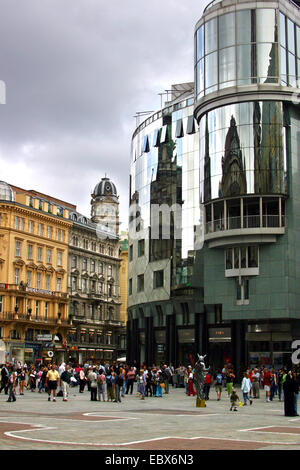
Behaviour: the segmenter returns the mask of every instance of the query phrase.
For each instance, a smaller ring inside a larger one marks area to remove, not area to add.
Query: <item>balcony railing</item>
[[[68,299],[68,294],[64,292],[41,289],[37,288],[29,287],[23,284],[14,284],[0,283],[0,290],[10,290],[17,291],[19,295],[27,293],[34,294],[51,296],[55,297],[59,297],[61,299]]]
[[[236,217],[230,217],[226,219],[227,225],[227,229],[226,227],[224,218],[215,220],[210,222],[206,223],[206,228],[205,233],[207,234],[221,231],[230,230],[241,229],[264,228],[277,228],[284,227],[286,221],[285,216],[281,216],[281,224],[279,215],[262,215],[262,218],[258,215],[250,215],[252,216]]]
[[[31,315],[13,312],[0,312],[0,321],[18,321],[34,323],[39,323],[56,324],[59,320],[61,324],[65,325],[70,323],[68,319],[60,318],[61,319],[50,317],[43,315],[35,316],[37,315]]]

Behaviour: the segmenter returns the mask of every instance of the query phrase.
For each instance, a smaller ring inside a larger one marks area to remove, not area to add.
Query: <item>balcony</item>
[[[0,322],[12,322],[36,324],[56,325],[58,322],[58,318],[50,318],[44,315],[39,315],[37,318],[34,314],[30,316],[27,314],[12,312],[0,312]],[[60,318],[60,325],[64,326],[69,325],[69,320]]]
[[[285,229],[287,222],[285,214],[285,207],[284,200],[280,197],[261,197],[249,198],[238,198],[227,200],[220,200],[209,203],[206,207],[206,217],[205,232],[204,236],[210,248],[224,247],[232,245],[239,245],[253,243],[257,244],[264,243],[272,243],[276,242],[277,236],[285,234]]]
[[[14,284],[0,283],[0,291],[4,291],[2,290],[9,291],[15,293],[19,296],[26,296],[26,294],[31,294],[40,296],[55,297],[62,301],[64,300],[67,301],[68,299],[68,294],[64,292],[47,290],[43,289],[29,287],[25,284],[19,283],[21,284]]]

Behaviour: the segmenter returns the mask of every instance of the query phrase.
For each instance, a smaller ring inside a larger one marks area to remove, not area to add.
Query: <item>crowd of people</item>
[[[143,364],[139,367],[116,363],[112,365],[107,363],[95,365],[84,364],[75,366],[63,363],[59,366],[52,364],[41,366],[29,365],[16,362],[12,364],[3,364],[1,370],[1,381],[0,394],[3,390],[8,396],[7,402],[16,401],[17,387],[19,387],[19,395],[24,395],[24,390],[41,393],[46,393],[49,401],[56,401],[56,396],[61,396],[64,401],[68,401],[70,387],[78,387],[79,393],[84,393],[85,388],[89,391],[91,401],[102,401],[121,402],[126,395],[135,393],[138,398],[143,400],[147,397],[154,397],[161,398],[169,393],[170,387],[183,388],[187,396],[195,396],[195,368],[191,365],[185,366],[180,364],[175,370],[172,364],[148,367]],[[215,386],[217,401],[220,401],[223,393],[229,398],[231,411],[237,411],[238,407],[252,405],[255,399],[264,398],[268,403],[276,399],[284,402],[285,416],[298,416],[297,402],[299,393],[300,379],[300,370],[289,371],[285,368],[276,371],[272,368],[261,367],[249,368],[237,376],[231,364],[225,364],[222,369],[214,371],[209,368],[205,371],[205,377],[203,390],[206,401],[210,399],[210,389]],[[242,399],[238,396],[236,387],[239,383]]]

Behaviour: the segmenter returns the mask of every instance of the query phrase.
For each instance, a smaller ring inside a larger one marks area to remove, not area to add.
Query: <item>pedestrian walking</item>
[[[103,400],[104,403],[105,399],[105,384],[106,378],[104,373],[104,369],[100,369],[97,379],[97,393],[98,401],[101,401],[101,396]]]
[[[196,394],[193,386],[194,380],[194,374],[190,365],[188,368],[188,396],[190,396],[192,394],[194,397]]]
[[[107,401],[114,401],[114,397],[113,382],[113,377],[110,371],[109,370],[106,376],[106,383],[107,397]]]
[[[250,405],[252,405],[252,401],[250,397],[249,399],[249,394],[252,387],[252,385],[249,377],[247,373],[245,371],[241,386],[241,390],[243,394],[244,402],[243,406],[247,406],[247,402],[249,401]]]
[[[290,371],[289,371],[286,377],[286,379],[283,385],[284,395],[284,410],[285,416],[295,416],[295,399],[297,388],[297,383],[293,376],[292,372]]]
[[[32,366],[30,371],[29,378],[29,385],[31,392],[35,392],[36,389],[37,373],[34,366]]]
[[[7,402],[15,402],[16,400],[16,392],[17,378],[17,374],[13,366],[10,366],[9,371],[9,375],[8,380],[9,378],[8,385],[8,398]]]
[[[162,375],[161,372],[162,371],[158,371],[155,379],[156,381],[156,397],[163,397],[164,380]]]
[[[232,392],[230,396],[230,402],[231,404],[230,411],[238,411],[237,406],[238,408],[239,402],[239,398],[237,394],[235,389],[232,389]]]
[[[223,376],[220,370],[218,370],[215,379],[215,387],[217,395],[217,401],[219,401],[221,400],[222,388],[223,380]]]
[[[51,369],[47,372],[45,386],[47,387],[48,391],[48,401],[51,401],[51,393],[52,391],[53,398],[53,402],[56,402],[56,391],[58,386],[59,380],[59,374],[54,363],[53,362]]]
[[[252,381],[253,397],[254,399],[258,399],[260,396],[260,388],[259,386],[260,376],[259,372],[257,368],[255,368],[253,373],[252,376]]]
[[[134,369],[134,367],[131,367],[127,374],[127,384],[126,393],[127,395],[130,389],[130,394],[134,393],[133,392],[133,386],[135,381],[136,373]]]
[[[209,372],[206,373],[206,375],[203,390],[205,396],[205,400],[209,400],[209,396],[210,388],[212,384],[212,380],[211,376]]]
[[[84,391],[85,386],[86,382],[86,378],[85,373],[82,367],[81,366],[79,373],[79,393],[83,393]]]
[[[263,371],[263,383],[264,389],[266,396],[266,402],[270,402],[271,401],[270,399],[271,381],[271,373],[265,368]]]
[[[294,372],[293,375],[293,377],[295,381],[295,393],[294,402],[295,416],[299,416],[298,411],[298,400],[300,384],[300,375],[298,371],[298,373]]]
[[[21,367],[20,371],[18,375],[19,391],[20,395],[24,395],[24,389],[26,385],[26,376],[25,372],[22,367]]]
[[[4,389],[4,392],[7,396],[8,392],[9,384],[9,373],[8,364],[3,364],[1,371],[1,383],[0,394]]]
[[[63,401],[68,401],[69,391],[69,389],[71,381],[72,374],[71,374],[69,369],[69,365],[65,365],[65,369],[64,370],[61,374],[60,379],[60,387],[62,388],[63,394]]]
[[[116,403],[121,402],[121,395],[120,397],[122,387],[123,385],[123,376],[121,372],[121,370],[120,370],[116,373],[114,381],[115,385],[115,400],[114,400]]]
[[[228,367],[226,374],[226,385],[228,396],[230,397],[232,393],[233,389],[233,384],[235,377],[234,372],[233,374],[233,369],[229,369]]]
[[[90,387],[91,397],[91,401],[97,401],[97,378],[96,367],[93,367],[88,374],[88,380]]]
[[[140,373],[138,377],[138,388],[137,392],[139,395],[141,397],[139,398],[144,400],[145,396],[145,392],[146,376],[144,370],[145,369],[140,369]],[[163,379],[164,381],[164,378]]]

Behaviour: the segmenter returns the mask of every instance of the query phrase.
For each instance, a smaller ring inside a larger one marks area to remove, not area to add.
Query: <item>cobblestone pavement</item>
[[[215,389],[211,389],[210,396],[205,408],[196,408],[196,398],[186,396],[183,389],[170,389],[170,393],[162,398],[149,397],[142,400],[135,395],[126,395],[121,403],[92,402],[88,390],[79,395],[77,388],[72,388],[68,402],[63,402],[61,397],[55,402],[48,402],[46,393],[42,393],[26,391],[24,396],[17,395],[17,402],[7,403],[7,396],[1,393],[0,398],[0,449],[45,450],[57,449],[78,450],[84,449],[163,450],[200,450],[209,449],[228,450],[243,449],[250,450],[261,449],[300,450],[300,417],[284,417],[283,404],[277,398],[272,402],[266,404],[261,391],[261,398],[253,401],[253,406],[240,407],[237,412],[230,411],[229,400],[224,390],[221,401],[217,401]],[[243,395],[238,391],[239,397]]]

